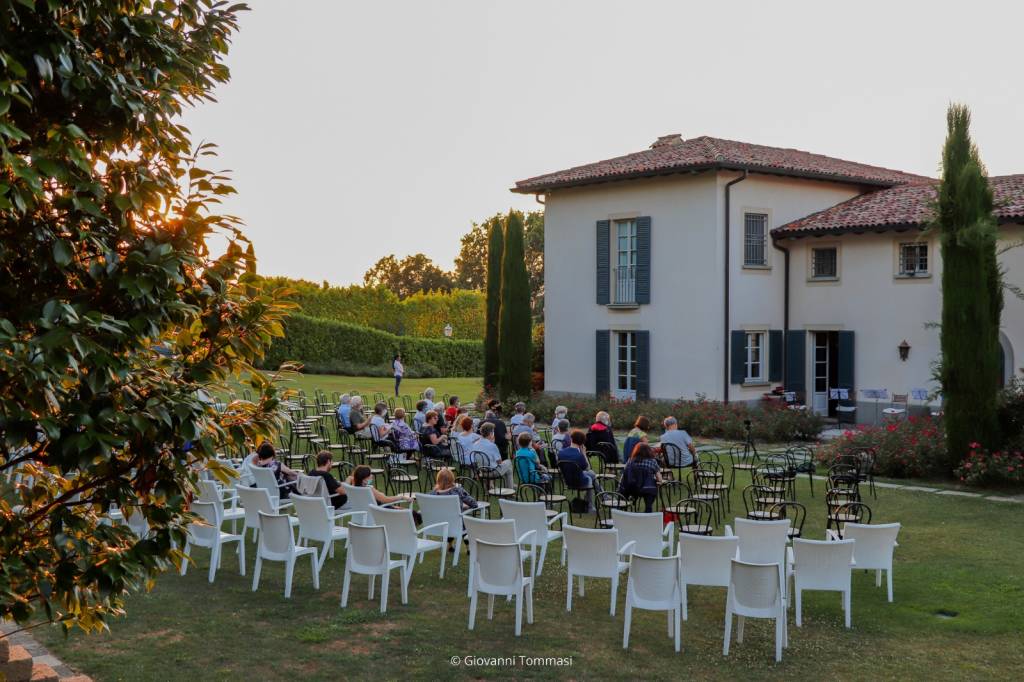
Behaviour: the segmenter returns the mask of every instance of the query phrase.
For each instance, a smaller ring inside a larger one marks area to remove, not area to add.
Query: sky
[[[361,282],[363,273],[382,255],[424,253],[448,270],[470,225],[509,208],[540,209],[534,198],[508,192],[516,180],[645,149],[660,135],[710,136],[805,150],[932,176],[937,176],[948,102],[966,102],[973,112],[973,134],[990,174],[1024,173],[1024,100],[1019,33],[1024,21],[1024,3],[976,1],[746,2],[597,1],[250,0],[227,60],[233,78],[215,92],[217,100],[189,111],[184,118],[195,139],[219,144],[218,168],[230,169],[238,192],[224,208],[245,220],[262,272],[342,285]]]

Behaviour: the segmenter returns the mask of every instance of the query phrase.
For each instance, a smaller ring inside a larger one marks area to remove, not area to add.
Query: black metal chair
[[[385,459],[384,466],[386,472],[387,482],[393,494],[407,493],[411,495],[413,492],[414,485],[420,477],[409,472],[400,465]]]
[[[626,497],[615,491],[602,491],[597,494],[595,504],[596,509],[595,520],[595,528],[614,528],[614,523],[611,515],[612,510],[628,511],[633,508],[630,502]]]
[[[576,462],[561,460],[557,463],[563,486],[563,492],[571,490],[575,492],[574,500],[585,500],[586,491],[591,491],[595,494],[600,491],[589,487],[582,487],[582,484],[586,481],[581,468]],[[569,515],[571,524],[574,512],[573,507],[573,501],[569,501]]]
[[[355,466],[349,461],[341,460],[333,463],[333,466],[337,473],[337,481],[344,482],[351,476]]]
[[[833,525],[835,526],[835,533],[841,540],[845,523],[864,523],[871,524],[872,512],[869,506],[859,501],[853,501],[851,502],[840,502],[834,507],[829,507],[826,529],[832,529]]]
[[[610,471],[606,468],[604,456],[599,451],[589,451],[586,455],[591,468],[596,473],[596,482],[600,490],[609,490],[616,491],[619,478],[614,471]]]
[[[511,499],[515,497],[517,490],[513,487],[504,486],[504,477],[497,468],[489,464],[489,460],[486,454],[481,452],[474,452],[474,466],[476,478],[486,493],[489,504],[490,498],[503,499]]]
[[[753,471],[759,462],[759,456],[755,448],[749,443],[738,443],[730,446],[729,455],[731,463],[731,471],[729,484],[731,488],[735,487],[736,476],[738,471],[745,471],[749,473]]]
[[[788,536],[790,540],[802,537],[802,533],[804,522],[806,518],[806,508],[803,504],[793,501],[786,501],[773,506],[771,510],[775,519],[786,519],[790,520],[790,527],[788,531]]]
[[[812,498],[814,496],[814,475],[816,468],[816,464],[814,451],[808,446],[799,444],[788,447],[786,453],[793,463],[797,474],[806,472]]]
[[[709,536],[713,534],[714,528],[713,522],[714,514],[714,507],[703,499],[687,498],[677,503],[676,508],[688,510],[686,514],[680,514],[681,521],[686,519],[686,523],[680,523],[678,529],[680,533]]]
[[[713,478],[700,476],[701,469],[693,469],[688,472],[687,483],[692,491],[691,499],[700,500],[709,504],[715,512],[715,523],[720,517],[717,510],[722,509],[722,516],[724,516],[724,509],[721,490],[717,489],[712,490],[706,487],[712,484]]]
[[[874,480],[874,468],[876,457],[876,453],[873,448],[861,447],[849,449],[836,457],[835,464],[844,464],[855,468],[859,482],[868,484],[869,491],[874,499],[877,499],[877,493]]]
[[[763,487],[751,484],[745,487],[742,492],[742,497],[746,513],[746,518],[752,520],[764,521],[769,520],[777,520],[779,517],[774,510],[780,503],[769,504],[763,501],[769,498],[770,491],[766,491]]]

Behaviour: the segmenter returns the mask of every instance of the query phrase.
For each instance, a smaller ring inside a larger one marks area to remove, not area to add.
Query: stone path
[[[1024,504],[1024,495],[1009,496],[1005,495],[989,495],[984,493],[907,484],[900,484],[876,481],[875,486],[880,488],[916,492],[930,493],[940,495],[982,499],[988,501],[1008,503]],[[827,477],[815,475],[814,479],[820,481],[827,481]]]
[[[8,635],[19,628],[14,623],[0,622],[0,632],[8,642],[11,647],[19,646],[25,648],[31,656],[34,663],[47,665],[54,671],[62,682],[85,682],[91,679],[86,676],[81,675],[65,664],[51,653],[31,635],[29,631],[23,631]]]

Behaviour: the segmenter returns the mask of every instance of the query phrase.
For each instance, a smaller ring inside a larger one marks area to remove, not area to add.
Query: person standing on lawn
[[[401,357],[400,353],[396,353],[393,359],[393,369],[395,381],[395,396],[398,397],[400,384],[404,375],[404,367],[401,361]]]

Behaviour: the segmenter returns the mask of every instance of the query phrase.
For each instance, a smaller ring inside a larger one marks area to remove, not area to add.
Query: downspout
[[[783,252],[784,256],[784,281],[783,285],[784,293],[783,345],[782,358],[782,373],[784,390],[788,388],[787,383],[788,379],[787,366],[788,359],[787,354],[787,349],[789,325],[790,297],[790,252],[789,248],[780,246],[777,239],[773,236],[772,239],[772,244],[774,248]]]
[[[743,175],[726,183],[724,191],[724,202],[725,212],[724,227],[725,233],[724,237],[725,257],[724,282],[724,313],[723,336],[723,402],[728,403],[730,383],[729,371],[730,353],[729,343],[730,339],[730,211],[730,191],[732,186],[748,178],[748,171],[744,170]]]
[[[546,205],[546,196],[540,193],[535,193],[534,197],[536,202],[542,205]]]

